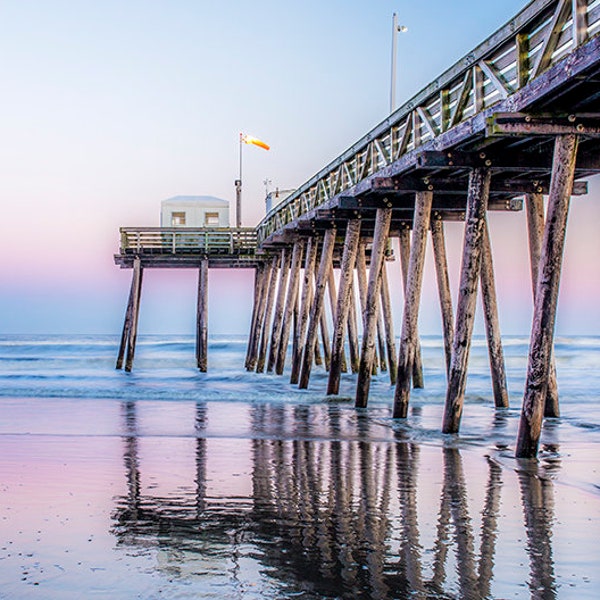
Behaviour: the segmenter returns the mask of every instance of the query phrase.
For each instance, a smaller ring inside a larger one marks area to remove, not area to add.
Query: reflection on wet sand
[[[504,470],[493,457],[481,464],[479,475],[468,474],[460,449],[449,445],[440,448],[419,445],[399,433],[381,440],[381,427],[357,413],[335,407],[255,405],[251,409],[252,438],[231,440],[232,444],[247,444],[249,467],[246,494],[219,493],[213,460],[222,465],[227,456],[214,457],[222,449],[210,435],[210,405],[198,403],[196,415],[195,481],[193,487],[174,494],[156,494],[150,485],[142,485],[144,466],[139,447],[149,441],[139,436],[135,402],[123,404],[124,427],[123,444],[128,495],[116,498],[113,532],[121,545],[135,549],[160,548],[162,557],[157,567],[173,574],[200,577],[226,570],[229,584],[241,585],[245,572],[262,581],[279,598],[462,598],[492,598],[498,545]],[[517,526],[527,533],[530,568],[530,591],[533,598],[550,599],[557,597],[552,555],[553,484],[525,463],[519,466],[518,477],[524,518]],[[480,524],[473,521],[475,513],[482,515]]]

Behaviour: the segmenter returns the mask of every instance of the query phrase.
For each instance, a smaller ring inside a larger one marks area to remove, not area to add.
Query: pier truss
[[[534,309],[528,370],[516,453],[521,457],[536,456],[543,417],[559,415],[553,358],[553,335],[567,215],[571,196],[588,192],[584,179],[600,171],[600,0],[534,0],[505,25],[274,208],[255,229],[255,246],[242,258],[241,248],[230,242],[231,252],[221,254],[219,266],[250,266],[256,269],[254,307],[245,368],[283,373],[290,336],[293,340],[291,382],[308,388],[312,365],[322,360],[329,371],[328,394],[338,394],[341,371],[345,368],[357,373],[356,406],[367,407],[371,375],[379,368],[388,371],[394,391],[393,416],[406,418],[411,388],[423,385],[417,324],[427,237],[431,231],[442,315],[448,382],[442,430],[446,433],[459,432],[478,287],[482,294],[496,407],[509,406],[497,313],[495,283],[487,220],[488,211],[525,211],[528,224]],[[142,267],[147,266],[199,266],[199,323],[205,322],[206,269],[217,264],[219,250],[204,240],[196,247],[179,247],[175,230],[154,230],[162,250],[157,252],[142,242],[144,230],[124,230],[121,250],[116,263],[135,270],[119,359],[121,366],[126,343],[130,347],[126,369],[132,365]],[[395,342],[385,260],[391,257],[391,239],[398,238],[405,296],[399,348]],[[444,237],[444,221],[465,221],[458,302],[454,308],[450,293]],[[199,324],[199,368],[205,370],[205,329]],[[326,290],[334,319],[331,340],[324,315]],[[357,312],[362,319],[362,339],[359,345]],[[548,195],[548,209],[544,211],[543,195]],[[339,267],[339,285],[332,274]],[[345,356],[346,340],[350,356]]]

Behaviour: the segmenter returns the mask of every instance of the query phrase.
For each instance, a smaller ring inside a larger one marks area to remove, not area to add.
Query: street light
[[[404,33],[408,31],[407,27],[403,25],[398,25],[398,17],[397,13],[393,13],[392,40],[391,65],[391,77],[390,100],[390,113],[394,111],[396,107],[396,70],[397,48],[397,33]]]

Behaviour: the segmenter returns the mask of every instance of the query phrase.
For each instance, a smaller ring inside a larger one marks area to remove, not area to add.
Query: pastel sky
[[[131,273],[115,268],[112,257],[118,247],[118,226],[158,226],[160,201],[176,194],[209,194],[233,201],[240,130],[269,142],[271,152],[248,146],[244,151],[244,225],[255,225],[264,213],[264,179],[281,188],[296,188],[389,114],[391,19],[395,10],[409,30],[398,39],[398,102],[404,102],[523,8],[524,0],[504,0],[494,3],[471,0],[412,2],[405,0],[305,0],[293,3],[270,0],[211,2],[204,0],[6,0],[0,3],[0,200],[3,214],[0,235],[0,333],[118,333],[121,328]],[[573,199],[557,327],[561,333],[600,333],[600,276],[597,225],[600,220],[600,183],[592,181],[590,195]],[[524,214],[494,215],[490,218],[496,262],[502,327],[506,333],[529,334],[531,300]],[[141,333],[193,333],[196,273],[155,271],[146,273],[140,324]],[[247,329],[251,307],[251,272],[210,271],[210,332],[241,333]],[[421,331],[440,333],[434,278],[430,260],[425,275]],[[447,232],[455,289],[462,227],[452,224]],[[402,302],[395,265],[390,265],[399,322]]]

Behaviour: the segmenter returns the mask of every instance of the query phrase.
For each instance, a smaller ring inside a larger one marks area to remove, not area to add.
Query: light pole
[[[407,32],[408,28],[403,25],[398,25],[398,17],[397,13],[393,13],[392,26],[392,39],[391,62],[391,75],[390,98],[390,113],[394,111],[396,107],[396,74],[397,66],[396,68],[397,52],[397,34]]]

